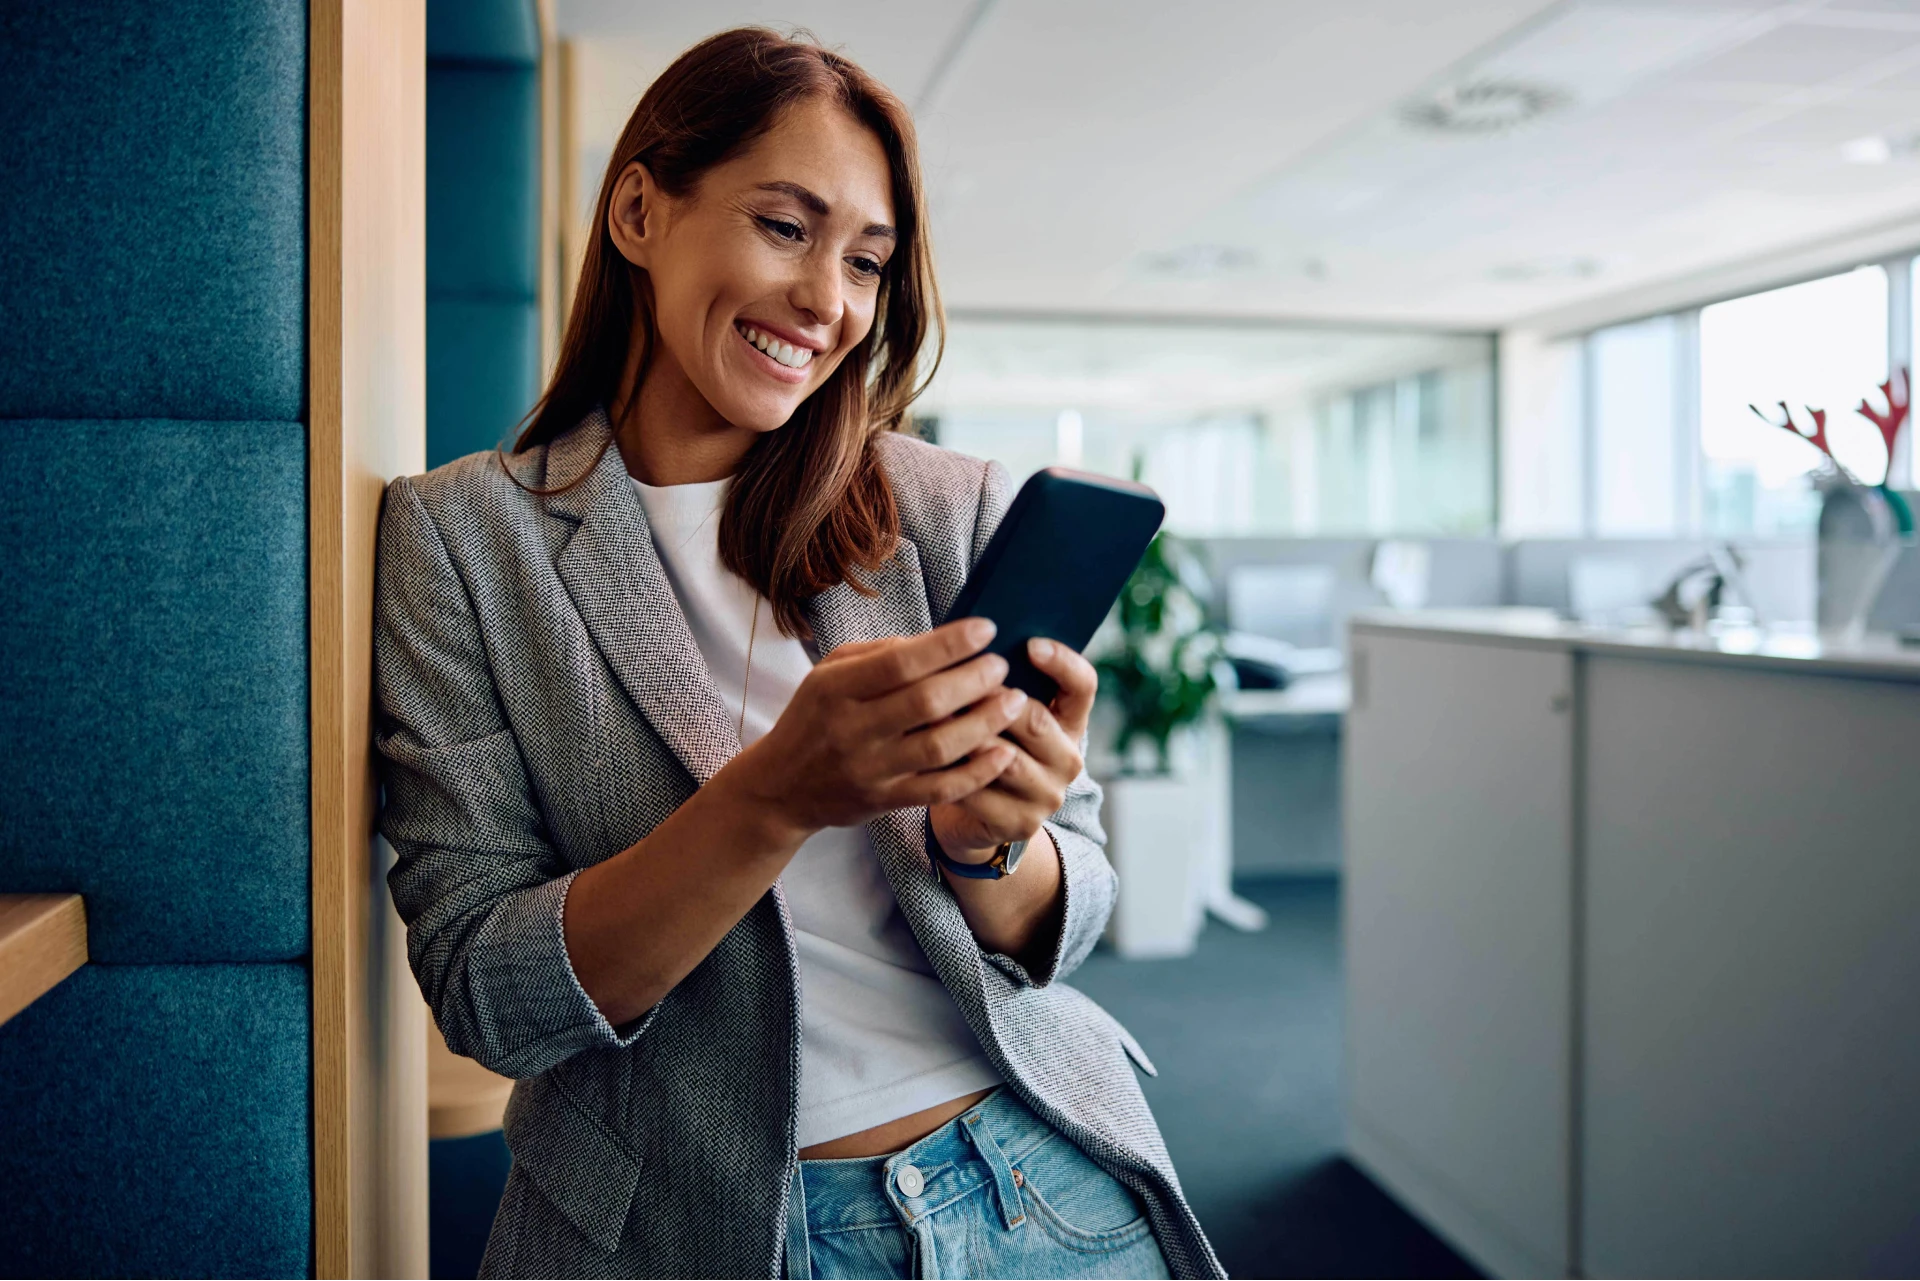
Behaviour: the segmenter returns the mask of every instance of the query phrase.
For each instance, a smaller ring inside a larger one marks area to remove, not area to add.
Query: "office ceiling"
[[[1369,320],[1485,327],[1908,218],[1920,220],[1920,0],[1642,0],[1285,0],[1190,0],[1178,5],[1132,0],[722,0],[694,7],[657,0],[558,0],[560,32],[581,42],[599,79],[580,101],[583,149],[605,148],[646,81],[697,37],[738,21],[805,27],[863,63],[914,104],[921,121],[943,286],[950,306],[962,312],[1085,312]]]

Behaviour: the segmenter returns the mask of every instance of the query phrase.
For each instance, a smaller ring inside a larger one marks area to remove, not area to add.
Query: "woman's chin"
[[[736,427],[758,433],[774,431],[785,425],[793,416],[804,401],[804,397],[786,395],[777,397],[760,395],[730,398],[731,403],[717,407],[724,419]]]
[[[801,400],[779,405],[766,405],[759,403],[752,405],[738,405],[728,413],[722,413],[721,417],[738,428],[764,436],[767,432],[777,432],[786,425],[801,408]]]

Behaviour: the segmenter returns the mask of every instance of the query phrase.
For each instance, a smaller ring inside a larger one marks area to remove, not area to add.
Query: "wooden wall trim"
[[[318,1277],[426,1275],[426,1024],[398,942],[399,926],[382,884],[388,856],[374,835],[378,788],[370,748],[370,682],[373,552],[380,502],[388,479],[425,469],[425,0],[311,0],[309,63],[309,514],[311,749],[314,1263]]]
[[[342,738],[341,448],[340,309],[342,24],[341,0],[314,0],[310,8],[308,229],[309,245],[309,411],[308,416],[310,765],[312,866],[311,932],[315,1269],[318,1277],[343,1277],[348,1269],[348,974],[345,879],[345,778],[339,745]]]

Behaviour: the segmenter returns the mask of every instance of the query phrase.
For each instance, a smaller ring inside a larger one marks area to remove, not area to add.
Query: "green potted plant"
[[[1214,813],[1207,779],[1185,776],[1180,769],[1179,740],[1205,717],[1217,688],[1214,670],[1220,658],[1220,634],[1206,619],[1195,558],[1178,540],[1164,533],[1154,539],[1091,648],[1105,710],[1097,723],[1112,726],[1112,747],[1118,771],[1105,783],[1109,852],[1121,882],[1110,933],[1121,954],[1137,957],[1184,955],[1194,947],[1205,910],[1202,861],[1222,817]]]
[[[1110,700],[1120,719],[1113,746],[1123,773],[1172,774],[1171,746],[1177,732],[1203,718],[1218,687],[1212,670],[1220,657],[1220,633],[1206,621],[1206,611],[1191,581],[1195,576],[1191,555],[1179,541],[1164,532],[1156,536],[1123,591],[1097,642],[1094,664],[1099,675],[1101,697]],[[1152,764],[1142,767],[1142,746],[1152,747]]]

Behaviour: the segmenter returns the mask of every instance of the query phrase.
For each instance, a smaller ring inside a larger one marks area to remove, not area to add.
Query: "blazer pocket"
[[[641,1160],[598,1118],[591,1115],[549,1074],[519,1083],[512,1095],[505,1115],[505,1135],[515,1165],[574,1227],[601,1252],[609,1254],[619,1249],[641,1173]]]

